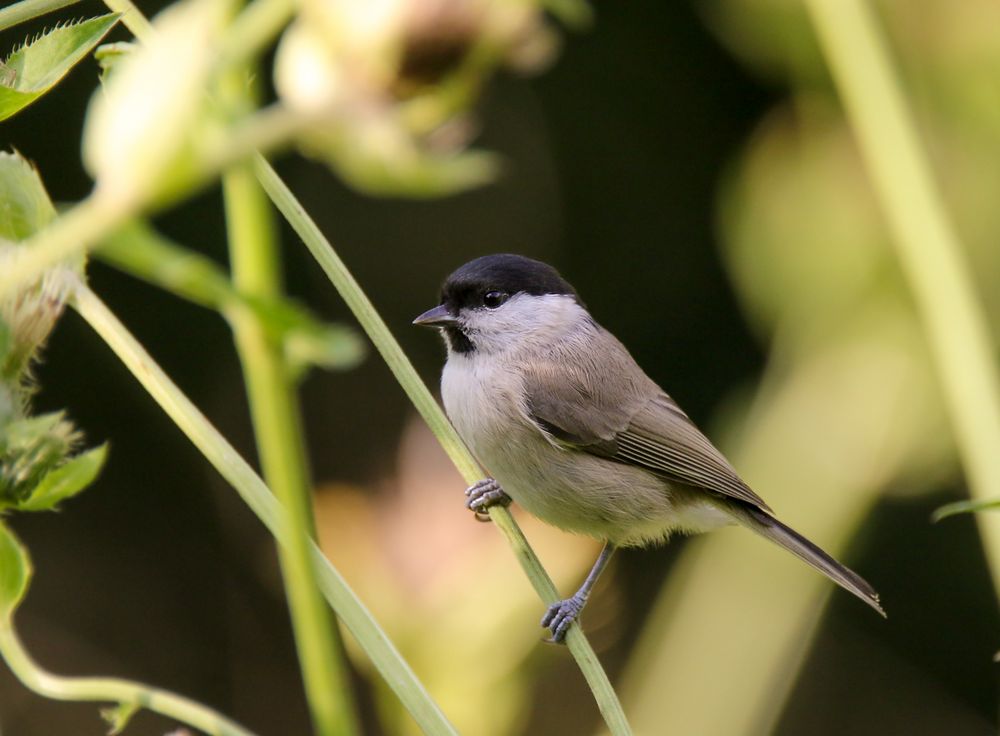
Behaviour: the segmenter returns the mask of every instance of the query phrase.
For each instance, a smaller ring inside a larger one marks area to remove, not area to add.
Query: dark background
[[[324,167],[289,155],[277,167],[335,245],[427,379],[435,385],[443,354],[438,341],[408,325],[413,316],[434,303],[439,282],[452,268],[479,254],[516,251],[551,261],[575,285],[597,318],[629,345],[639,362],[700,422],[727,393],[757,379],[765,350],[751,338],[722,270],[713,231],[716,188],[722,173],[779,89],[765,89],[739,66],[706,30],[694,4],[641,0],[597,3],[597,23],[589,33],[569,33],[554,68],[535,79],[501,77],[491,88],[482,106],[482,145],[505,154],[506,174],[493,186],[437,202],[366,199],[346,188]],[[65,674],[103,673],[134,677],[189,694],[222,709],[262,735],[309,732],[285,608],[261,526],[104,346],[73,313],[65,315],[38,371],[38,410],[66,409],[92,443],[110,441],[111,458],[98,485],[56,514],[18,516],[11,523],[31,551],[37,574],[17,621],[29,648],[44,665]],[[846,596],[835,596],[778,731],[782,734],[940,734],[948,724],[926,722],[914,706],[929,681],[970,712],[968,733],[991,733],[996,723],[995,652],[999,619],[971,518],[930,525],[929,512],[959,492],[944,488],[936,497],[883,503],[868,521],[851,565],[873,581],[898,615],[883,623]],[[94,263],[90,281],[180,385],[248,458],[254,456],[240,376],[228,329],[220,318]],[[410,408],[386,368],[373,356],[360,369],[344,374],[313,373],[302,388],[315,478],[370,482],[386,474]],[[57,90],[0,127],[0,143],[34,160],[56,202],[79,200],[91,184],[80,164],[78,137],[98,68],[88,59]],[[48,702],[29,693],[3,669],[0,673],[0,723],[6,736],[102,733],[94,706]],[[628,599],[624,635],[601,654],[615,677],[677,549],[673,548],[624,554],[616,567]],[[558,688],[539,688],[529,733],[576,734],[596,728],[599,716],[568,656],[552,677]],[[156,221],[170,235],[224,263],[225,239],[217,189]],[[285,231],[288,289],[326,319],[351,321],[347,310],[296,239]],[[128,733],[163,734],[170,724],[143,713]],[[89,1],[44,21],[101,13],[102,5]],[[37,22],[3,35],[4,49],[43,26]],[[864,641],[881,641],[881,660],[867,661]],[[368,729],[378,730],[368,705]],[[151,15],[158,3],[139,3]]]

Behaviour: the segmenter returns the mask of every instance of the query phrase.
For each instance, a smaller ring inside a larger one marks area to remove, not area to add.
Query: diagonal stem
[[[264,482],[191,401],[172,381],[136,339],[87,285],[79,283],[74,286],[71,304],[100,336],[170,418],[235,490],[282,545],[288,543],[287,518]],[[456,732],[401,655],[345,581],[315,545],[311,545],[311,555],[324,596],[368,655],[374,665],[425,733],[431,735],[456,736]]]
[[[354,314],[410,399],[466,481],[471,484],[485,475],[465,447],[373,305],[314,222],[267,161],[259,154],[255,159],[255,172],[264,189],[303,241]],[[611,733],[617,736],[631,733],[626,717],[616,694],[594,651],[578,625],[573,624],[567,633],[566,643],[588,683]],[[490,517],[507,540],[532,585],[544,602],[551,603],[559,598],[556,588],[508,510],[500,506],[489,508]]]

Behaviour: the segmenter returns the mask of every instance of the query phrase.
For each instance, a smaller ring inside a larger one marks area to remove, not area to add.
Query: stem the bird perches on
[[[373,305],[317,226],[267,161],[260,155],[254,159],[256,174],[265,191],[298,234],[347,304],[416,408],[466,481],[471,484],[485,476],[462,442]],[[616,694],[596,655],[578,624],[572,624],[566,638],[568,647],[585,677],[611,733],[617,736],[632,733]],[[508,510],[495,505],[489,509],[491,519],[507,540],[534,588],[544,602],[548,604],[560,599],[556,588]]]

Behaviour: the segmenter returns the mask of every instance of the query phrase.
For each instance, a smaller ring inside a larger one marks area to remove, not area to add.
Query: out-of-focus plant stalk
[[[1000,500],[1000,378],[987,319],[976,293],[955,229],[938,190],[914,120],[873,12],[865,0],[806,0],[808,8],[893,236],[892,240],[914,296],[939,373],[958,448],[972,497],[978,501]],[[1000,593],[1000,513],[981,513],[977,519],[990,564],[995,589]]]
[[[277,502],[265,483],[158,365],[101,300],[84,283],[74,285],[71,304],[100,336],[170,418],[235,490],[282,545],[287,538],[287,515],[281,513]],[[426,734],[455,736],[456,732],[391,642],[337,571],[313,543],[311,554],[324,595],[382,675]]]
[[[0,275],[0,298],[8,297],[19,284],[29,282],[39,277],[47,269],[81,251],[85,244],[92,244],[108,236],[123,219],[123,215],[106,201],[92,195],[63,213],[44,229],[26,241],[6,263]]]
[[[298,5],[294,0],[252,0],[236,18],[228,34],[226,43],[220,53],[220,63],[224,65],[235,65],[247,61],[274,39],[293,17]]]
[[[104,0],[104,4],[111,10],[122,14],[121,21],[133,34],[139,41],[147,41],[155,32],[150,22],[136,6],[129,0]]]
[[[278,175],[262,156],[255,157],[256,173],[266,192],[298,234],[354,314],[410,399],[466,481],[472,484],[484,475],[431,395],[382,318],[325,237]],[[615,692],[592,648],[577,624],[573,624],[566,641],[589,685],[611,733],[617,735],[631,733],[626,717]],[[490,518],[507,539],[535,590],[546,604],[558,599],[558,592],[507,508],[495,507],[490,509]]]
[[[315,537],[308,466],[296,393],[296,384],[281,345],[251,311],[233,313],[231,321],[247,387],[247,393],[265,480],[275,493],[288,517],[286,544],[279,546],[279,556],[306,693],[316,731],[324,736],[342,736],[359,732],[343,650],[327,608],[320,593],[311,557],[311,542]],[[252,297],[271,299],[282,296],[282,274],[273,213],[248,163],[237,165],[223,175],[223,188],[233,283],[238,291]],[[247,76],[238,67],[223,80],[222,96],[230,113],[239,114],[252,109],[252,93]]]

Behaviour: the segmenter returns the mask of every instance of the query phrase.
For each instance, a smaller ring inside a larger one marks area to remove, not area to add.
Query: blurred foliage
[[[803,7],[795,0],[723,0],[706,4],[706,16],[732,50],[759,72],[790,87],[790,96],[764,118],[730,172],[720,195],[719,230],[733,283],[761,339],[769,344],[768,370],[749,405],[728,412],[727,445],[736,465],[786,521],[826,548],[842,554],[879,495],[889,490],[911,494],[935,489],[955,474],[954,450],[933,366],[864,168],[827,76]],[[637,731],[730,735],[766,733],[774,729],[830,590],[790,560],[769,564],[756,541],[718,533],[689,548],[657,605],[629,673],[627,691]],[[982,165],[1000,154],[1000,129],[995,84],[1000,37],[996,3],[926,0],[915,4],[888,0],[879,4],[947,192],[996,322],[1000,322],[995,284],[1000,273],[996,240],[1000,227],[998,167]],[[891,599],[883,601],[892,623],[895,610]],[[712,707],[722,692],[728,707]],[[877,589],[886,582],[869,578]]]
[[[330,182],[327,172],[292,162],[292,169],[317,219],[334,229],[399,331],[448,267],[485,249],[548,250],[561,234],[571,242],[561,265],[591,303],[645,339],[626,342],[699,399],[746,370],[731,342],[738,324],[711,273],[697,272],[698,177],[715,177],[715,168],[688,151],[725,150],[723,117],[745,115],[747,84],[720,73],[723,64],[688,36],[671,36],[680,4],[597,5],[597,29],[573,40],[554,81],[531,87],[505,79],[483,112],[474,105],[497,69],[534,70],[550,62],[559,40],[535,5],[494,7],[456,18],[448,1],[422,3],[423,15],[406,17],[406,2],[309,2],[278,43],[276,106],[226,121],[186,83],[182,70],[213,81],[238,42],[214,0],[174,8],[199,17],[199,34],[171,31],[158,52],[110,44],[103,55],[115,65],[89,111],[87,159],[91,172],[130,203],[165,201],[227,154],[275,121],[293,124],[267,143],[298,145],[364,193],[431,196],[477,184],[496,174],[498,159],[469,146],[503,150],[510,163],[494,189],[433,204],[372,202]],[[721,409],[713,436],[784,520],[850,563],[885,541],[853,537],[883,493],[910,498],[955,481],[954,452],[924,342],[864,171],[799,0],[704,0],[703,16],[730,50],[773,89],[790,90],[760,122],[722,181],[717,222],[725,264],[747,319],[769,355],[761,385],[741,387]],[[472,523],[461,507],[460,481],[424,430],[409,424],[397,456],[389,450],[403,414],[395,387],[374,368],[307,387],[318,476],[341,479],[322,485],[317,512],[324,548],[373,610],[460,730],[473,734],[576,733],[597,717],[561,652],[542,647],[532,619],[542,611],[493,529]],[[128,392],[82,391],[85,351],[69,331],[49,395],[70,395],[125,448],[103,507],[61,522],[80,536],[38,537],[63,564],[91,558],[87,576],[57,575],[47,610],[62,610],[67,585],[85,601],[65,628],[88,667],[97,646],[138,669],[157,666],[278,731],[304,722],[269,542],[223,494],[204,500],[202,465],[173,447],[173,427],[162,427]],[[698,539],[684,548],[628,664],[624,685],[638,733],[756,734],[774,731],[818,627],[831,586],[795,560],[736,529]],[[990,313],[999,320],[1000,122],[998,7],[990,0],[882,0],[878,5]],[[221,239],[216,213],[199,200],[162,232],[138,225],[112,235],[107,261],[207,307],[249,308],[278,334],[304,334],[310,359],[355,360],[356,339],[341,342],[295,304],[265,304],[242,297],[206,256]],[[239,374],[217,348],[229,337],[186,316],[185,306],[114,281],[98,264],[97,277],[223,425],[243,427]],[[591,542],[531,526],[528,530],[562,590],[572,589],[594,554]],[[599,592],[584,624],[605,646],[601,659],[621,663],[638,606],[617,609],[618,590]],[[70,135],[50,134],[32,155],[62,158],[51,179],[71,199],[91,183],[75,170],[77,129]],[[379,679],[370,677],[379,723],[386,733],[415,733],[416,727]],[[956,724],[973,708],[931,689],[910,722],[935,709]],[[656,552],[618,561],[646,586],[631,602],[652,596]],[[20,212],[32,209],[32,187],[13,186],[0,198],[23,203],[0,214],[25,238]],[[913,585],[913,570],[879,568],[871,553],[859,571],[884,591],[892,574]],[[870,668],[882,643],[866,630],[866,653],[837,673],[843,680]],[[915,616],[890,595],[885,631],[898,632]],[[290,254],[292,288],[306,291],[311,272]],[[947,634],[919,645],[928,658],[955,647]],[[163,652],[134,646],[156,620]],[[857,700],[831,687],[829,707],[851,713]],[[141,617],[116,600],[123,589],[146,609]],[[306,299],[332,310],[325,282]],[[579,18],[584,5],[563,1],[545,3]],[[90,377],[103,389],[108,367],[94,359]],[[25,716],[19,725],[52,733],[48,720]],[[110,517],[117,532],[111,549],[99,547]],[[222,543],[239,559],[212,563]],[[143,554],[157,559],[163,573],[151,577]],[[55,470],[45,499],[65,488]],[[685,273],[666,290],[661,279],[673,269]],[[33,713],[32,707],[7,702],[6,713]],[[42,312],[37,333],[44,339],[52,320]],[[101,452],[80,455],[82,474]],[[368,662],[354,651],[357,670],[370,675]],[[951,557],[934,562],[954,577]],[[151,104],[130,108],[133,93]],[[614,22],[626,32],[608,42]],[[969,611],[979,623],[994,612]]]
[[[365,355],[365,346],[354,329],[339,325],[323,324],[305,308],[288,299],[252,297],[238,292],[224,271],[209,258],[172,242],[157,232],[148,223],[134,222],[123,227],[101,245],[99,257],[129,273],[203,306],[215,309],[232,321],[241,312],[249,311],[263,326],[268,337],[283,346],[285,357],[294,375],[301,376],[309,366],[344,370],[356,367]]]
[[[524,665],[536,660],[542,636],[533,624],[544,610],[500,537],[490,525],[472,523],[472,515],[444,488],[461,487],[463,481],[424,424],[413,420],[402,436],[394,477],[385,479],[386,492],[375,495],[341,484],[320,487],[317,502],[317,519],[323,549],[390,631],[431,692],[435,692],[460,733],[494,736],[522,732],[540,669]],[[570,589],[599,549],[595,541],[563,533],[522,514],[518,518],[560,589]],[[420,732],[385,687],[378,689],[378,706],[388,734],[415,734]],[[359,652],[354,652],[358,667],[368,668]],[[448,528],[447,535],[432,531]]]
[[[496,173],[497,161],[483,152],[465,151],[476,129],[470,108],[491,72],[501,63],[527,72],[545,66],[557,43],[540,7],[530,2],[424,0],[420,3],[398,0],[364,3],[336,0],[305,0],[301,14],[284,35],[278,49],[275,70],[277,90],[290,106],[312,120],[302,141],[306,151],[331,162],[351,184],[374,193],[422,196],[452,193],[489,181]]]

